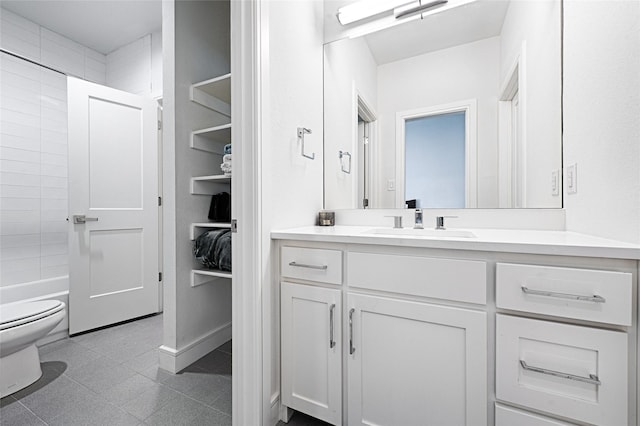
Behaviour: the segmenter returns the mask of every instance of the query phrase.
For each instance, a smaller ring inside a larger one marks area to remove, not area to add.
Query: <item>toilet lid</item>
[[[0,330],[13,327],[39,319],[53,314],[65,308],[64,302],[56,300],[39,301],[0,305]]]

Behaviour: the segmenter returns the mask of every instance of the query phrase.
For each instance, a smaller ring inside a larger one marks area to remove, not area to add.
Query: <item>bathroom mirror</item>
[[[562,208],[561,0],[476,0],[366,35],[340,39],[324,45],[324,204],[326,209],[385,208]]]

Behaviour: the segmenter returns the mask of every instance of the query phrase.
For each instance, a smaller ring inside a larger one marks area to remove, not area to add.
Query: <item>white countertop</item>
[[[404,235],[388,235],[371,233],[373,229],[381,229],[368,226],[338,226],[328,227],[310,226],[306,227],[272,231],[271,238],[286,240],[383,245],[447,249],[539,254],[629,259],[640,260],[640,245],[605,239],[577,233],[562,231],[517,230],[507,229],[465,229],[474,233],[476,238],[431,237]]]

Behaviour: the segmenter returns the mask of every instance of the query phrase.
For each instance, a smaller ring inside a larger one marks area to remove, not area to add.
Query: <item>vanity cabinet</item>
[[[442,425],[480,425],[487,423],[487,322],[483,304],[486,299],[486,268],[484,262],[416,256],[397,256],[384,253],[365,253],[317,248],[283,246],[280,250],[280,268],[282,404],[336,425],[341,425],[344,419],[348,425],[421,425],[425,424]],[[479,304],[475,310],[425,301],[425,297],[441,299],[472,299]]]

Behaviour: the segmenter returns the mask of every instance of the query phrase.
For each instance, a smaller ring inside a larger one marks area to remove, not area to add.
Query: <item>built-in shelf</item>
[[[231,181],[231,177],[223,175],[214,175],[210,176],[206,176],[196,177],[191,178],[190,187],[190,193],[194,195],[212,195],[220,191],[220,185],[228,185]]]
[[[192,84],[190,88],[190,100],[229,117],[231,116],[231,74],[227,74],[222,76],[214,78],[201,82]]]
[[[224,155],[224,145],[231,143],[231,123],[212,127],[193,131],[191,133],[190,147],[196,149],[221,155]]]
[[[199,229],[220,229],[231,228],[231,224],[229,223],[203,222],[205,223],[192,223],[190,227],[190,239],[195,241],[196,235],[196,231]]]
[[[191,287],[195,287],[201,285],[209,283],[213,283],[221,279],[232,279],[232,273],[225,271],[210,269],[205,270],[191,270]]]

